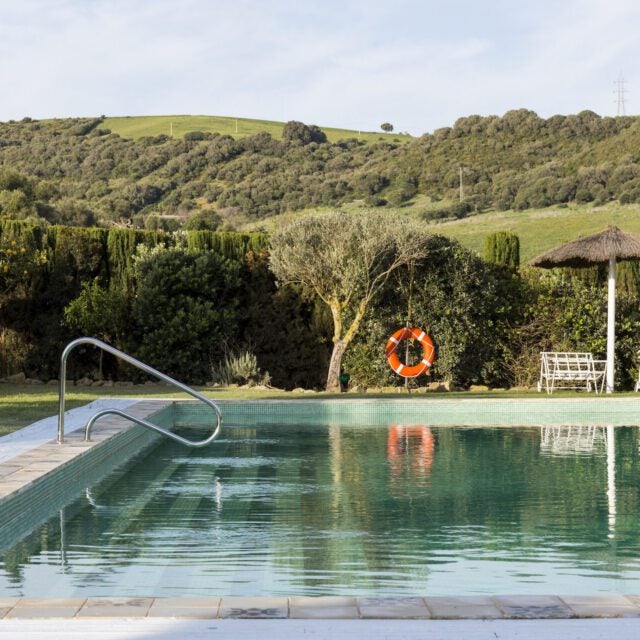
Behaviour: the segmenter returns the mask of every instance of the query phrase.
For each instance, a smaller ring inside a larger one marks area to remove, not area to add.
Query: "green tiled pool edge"
[[[96,482],[109,473],[117,466],[155,442],[160,436],[152,431],[122,420],[122,429],[112,435],[96,442],[94,446],[81,447],[83,434],[78,433],[67,436],[65,444],[59,445],[50,443],[24,457],[38,462],[38,453],[46,457],[46,447],[75,447],[78,453],[30,482],[25,482],[23,486],[0,498],[0,549],[8,542],[26,534],[56,510],[62,508],[77,491],[78,487]],[[173,422],[173,403],[168,406],[148,412],[150,419],[166,426]]]
[[[631,426],[640,425],[640,400],[632,397],[617,398],[604,396],[577,398],[552,398],[547,396],[539,398],[513,399],[424,399],[419,397],[398,399],[280,400],[220,401],[225,424],[244,425],[259,422],[266,424],[295,424],[300,422],[321,423],[336,423],[347,422],[353,425],[404,423],[416,423],[441,426],[523,426],[564,425]],[[183,412],[199,411],[190,403],[179,403],[176,415],[179,422]]]

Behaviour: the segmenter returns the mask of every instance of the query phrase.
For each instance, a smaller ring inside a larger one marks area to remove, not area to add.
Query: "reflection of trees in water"
[[[578,454],[586,454],[607,457],[602,466],[606,465],[606,493],[608,532],[608,538],[613,539],[616,535],[616,530],[618,507],[618,492],[616,486],[618,459],[616,448],[616,429],[611,425],[605,427],[592,425],[584,426],[564,426],[542,427],[541,432],[541,453],[558,456],[574,456]],[[631,447],[621,458],[637,457],[637,430],[633,428],[632,433],[636,434],[636,440],[631,443]]]
[[[541,539],[563,546],[563,552],[579,555],[585,553],[582,544],[606,543],[592,558],[608,561],[618,552],[605,542],[612,526],[611,513],[615,510],[635,515],[622,523],[618,514],[616,538],[625,540],[635,550],[639,547],[637,514],[640,508],[637,428],[617,429],[617,472],[625,477],[618,488],[616,505],[612,506],[608,471],[605,462],[605,428],[587,428],[564,431],[544,431],[535,428],[469,429],[436,428],[437,442],[426,473],[420,473],[415,456],[421,457],[422,436],[390,438],[388,429],[334,428],[330,436],[332,461],[330,503],[320,508],[315,504],[316,513],[332,513],[331,519],[322,524],[367,532],[361,547],[372,549],[371,558],[384,560],[383,542],[398,551],[405,545],[407,552],[425,553],[442,548],[449,550],[476,545],[480,548],[495,544],[500,553],[514,545],[535,554]],[[571,455],[560,457],[546,455],[553,450],[574,451]],[[478,537],[470,542],[475,527]],[[339,551],[326,557],[341,556]]]
[[[213,452],[181,450],[161,447],[131,465],[138,467],[135,482],[121,470],[90,492],[98,508],[90,507],[85,497],[66,508],[65,544],[70,551],[73,547],[97,558],[93,584],[108,583],[111,570],[99,561],[106,551],[122,566],[141,561],[138,557],[171,553],[171,544],[208,544],[212,551],[202,554],[202,563],[217,562],[215,554],[242,539],[238,553],[246,549],[252,558],[264,552],[276,568],[294,572],[302,588],[338,584],[357,587],[378,580],[375,574],[396,576],[406,570],[425,576],[435,555],[450,557],[457,553],[503,554],[507,551],[535,557],[542,545],[615,571],[622,560],[639,556],[640,547],[640,476],[638,428],[615,428],[615,523],[611,522],[610,474],[606,461],[603,429],[546,430],[535,428],[500,428],[351,427],[334,426],[237,430]],[[34,555],[43,554],[52,560],[61,548],[58,514],[5,553],[5,569],[17,585],[22,582],[22,570]],[[166,532],[175,532],[175,537],[159,550],[154,547]],[[614,524],[615,540],[607,540]],[[82,518],[74,517],[84,507]]]

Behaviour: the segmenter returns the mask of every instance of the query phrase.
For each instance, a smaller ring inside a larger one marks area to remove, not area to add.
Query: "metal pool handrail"
[[[212,434],[206,439],[199,441],[191,441],[140,418],[135,417],[117,409],[107,409],[97,412],[87,423],[85,434],[85,440],[89,442],[91,429],[96,420],[108,414],[117,415],[160,433],[190,447],[203,447],[210,443],[218,436],[222,422],[222,414],[216,403],[184,384],[162,373],[131,356],[95,338],[87,337],[81,337],[69,343],[62,353],[60,365],[60,379],[58,429],[58,443],[62,444],[64,440],[64,419],[67,358],[73,349],[82,344],[91,344],[109,353],[147,373],[179,389],[203,402],[212,408],[216,416],[216,426]]]

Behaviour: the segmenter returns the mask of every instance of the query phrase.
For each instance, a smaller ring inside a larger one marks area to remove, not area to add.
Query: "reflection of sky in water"
[[[640,591],[640,487],[638,429],[577,427],[492,429],[400,425],[352,428],[335,426],[293,430],[275,426],[252,430],[225,428],[225,439],[204,450],[189,450],[167,442],[90,488],[64,509],[64,551],[62,555],[60,513],[4,553],[0,587],[2,595],[55,596],[88,595],[189,596],[199,595],[342,594],[376,595],[518,593],[627,593]]]

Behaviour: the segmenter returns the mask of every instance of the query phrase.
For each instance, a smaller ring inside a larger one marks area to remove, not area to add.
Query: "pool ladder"
[[[145,372],[179,389],[203,402],[212,408],[216,416],[216,426],[211,435],[202,441],[191,441],[144,419],[138,418],[118,409],[104,409],[93,415],[86,425],[85,434],[85,441],[90,441],[91,430],[95,422],[102,417],[108,415],[116,415],[164,435],[187,446],[194,447],[203,447],[212,442],[219,434],[222,422],[222,414],[216,403],[187,386],[162,373],[131,356],[95,338],[89,337],[81,337],[69,343],[61,354],[58,426],[58,436],[57,440],[60,445],[64,442],[64,423],[66,372],[66,365],[69,354],[78,346],[84,344],[90,344],[111,354]]]

